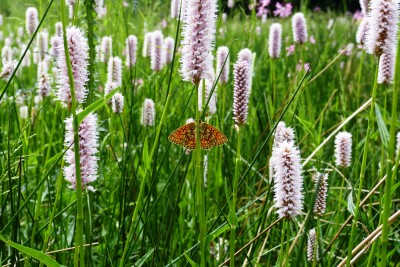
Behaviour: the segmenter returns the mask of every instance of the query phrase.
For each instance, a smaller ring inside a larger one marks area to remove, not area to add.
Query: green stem
[[[146,182],[148,177],[149,171],[147,167],[145,167],[145,173],[140,185],[139,194],[137,199],[136,204],[132,218],[131,225],[128,234],[127,241],[125,245],[119,266],[124,267],[125,265],[125,260],[128,253],[133,236],[135,228],[135,224],[137,217],[138,213],[142,208],[143,204],[142,200],[144,195]],[[170,99],[170,95],[168,95],[167,98],[162,115],[160,123],[157,130],[155,142],[154,142],[149,158],[151,162],[147,165],[152,167],[152,163],[155,151],[157,147],[160,136],[162,126],[166,116],[166,111],[168,107]]]
[[[196,95],[196,101],[195,105],[196,115],[196,121],[197,125],[196,130],[196,147],[194,156],[195,164],[195,170],[196,192],[196,200],[197,208],[199,219],[199,236],[201,259],[201,265],[202,267],[206,266],[206,243],[205,245],[206,229],[205,203],[204,184],[203,177],[202,173],[201,164],[200,131],[200,113],[198,105],[199,98],[199,94],[197,91]],[[205,82],[203,79],[201,88],[197,88],[203,92],[204,92],[205,86]],[[202,92],[201,96],[204,94]],[[204,101],[201,102],[204,104]]]
[[[281,234],[281,238],[280,249],[278,259],[278,266],[282,266],[284,261],[284,248],[285,236],[287,225],[287,219],[284,219]]]
[[[63,33],[63,41],[69,80],[71,95],[71,110],[73,118],[74,138],[74,152],[75,156],[76,176],[76,187],[77,209],[76,225],[75,242],[75,248],[74,267],[85,266],[84,259],[84,249],[83,222],[84,218],[83,209],[83,197],[82,190],[83,190],[81,174],[80,163],[80,152],[79,133],[79,129],[78,120],[76,114],[76,100],[75,95],[74,80],[72,70],[67,39],[66,32],[66,23],[65,4],[65,0],[60,0],[61,6],[60,5],[62,19]]]
[[[388,240],[388,220],[390,215],[391,201],[391,188],[393,181],[396,176],[396,172],[392,170],[396,158],[395,151],[396,131],[397,115],[398,95],[398,91],[400,84],[400,44],[397,44],[397,49],[395,65],[392,104],[390,132],[390,139],[388,151],[387,172],[387,178],[385,184],[385,191],[383,207],[383,211],[381,219],[382,225],[381,248],[382,248],[381,255],[381,266],[386,266],[386,260]],[[398,37],[400,39],[400,32]]]
[[[241,134],[240,127],[241,126],[237,125],[237,147],[235,165],[235,170],[233,182],[233,190],[232,197],[231,210],[229,218],[230,228],[231,226],[230,247],[230,265],[231,267],[235,266],[235,242],[236,244],[235,233],[238,219],[237,218],[236,212],[237,194],[238,189],[239,171],[240,164],[241,158],[240,152],[241,144]]]
[[[350,239],[347,250],[348,250],[348,254],[346,264],[349,267],[351,262],[352,254],[353,243],[355,238],[355,234],[357,222],[359,214],[361,194],[364,179],[367,165],[368,152],[371,135],[372,130],[373,132],[373,127],[374,111],[376,98],[377,86],[378,64],[376,64],[376,72],[375,76],[373,89],[372,94],[372,99],[370,111],[368,119],[368,126],[364,146],[362,162],[360,173],[360,178],[359,185],[357,193],[357,197],[354,215],[352,222],[351,232]]]

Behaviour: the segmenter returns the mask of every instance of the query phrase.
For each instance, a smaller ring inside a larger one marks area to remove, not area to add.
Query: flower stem
[[[65,4],[65,0],[61,0],[60,6],[62,19],[63,35],[63,41],[69,80],[71,95],[71,110],[73,118],[74,138],[74,149],[75,157],[76,175],[75,173],[76,181],[77,214],[76,221],[76,226],[75,241],[76,245],[75,249],[74,266],[76,267],[81,266],[85,266],[84,259],[84,249],[83,242],[84,244],[83,223],[84,218],[83,209],[82,180],[81,176],[80,163],[80,152],[79,133],[79,129],[78,120],[76,114],[76,100],[75,95],[74,80],[72,71],[70,58],[67,39],[66,32],[66,21]]]
[[[400,83],[400,45],[397,43],[397,51],[396,56],[394,76],[392,104],[391,118],[390,133],[390,138],[388,151],[387,172],[387,177],[385,185],[385,189],[383,207],[383,211],[381,214],[382,231],[381,242],[381,262],[380,266],[386,266],[386,260],[388,240],[388,222],[390,214],[391,201],[391,188],[393,181],[396,176],[396,172],[393,170],[393,166],[396,159],[395,150],[396,129],[397,117],[398,95],[398,91]],[[400,39],[400,31],[398,37]]]
[[[240,126],[238,124],[237,127],[237,147],[235,165],[235,170],[233,182],[233,191],[232,196],[231,209],[229,218],[230,228],[231,226],[230,247],[230,265],[231,267],[235,266],[235,245],[236,241],[235,234],[238,219],[237,218],[236,211],[237,195],[239,175],[239,170],[241,158],[240,152],[241,142]]]
[[[205,201],[204,184],[201,166],[201,153],[200,140],[201,136],[200,135],[200,113],[198,105],[199,98],[199,94],[197,92],[196,97],[195,105],[196,115],[196,141],[195,158],[194,156],[195,164],[195,170],[196,192],[196,200],[199,222],[199,230],[200,252],[201,262],[200,266],[206,266],[206,246],[205,242],[206,230]],[[205,82],[203,79],[201,87],[202,92],[204,92],[205,86]],[[201,102],[204,104],[204,101]]]
[[[372,99],[368,121],[367,133],[366,134],[363,153],[362,163],[360,172],[360,176],[359,187],[357,193],[356,207],[354,213],[354,217],[352,221],[352,224],[350,237],[350,241],[348,245],[348,254],[347,259],[346,266],[350,266],[353,244],[355,237],[355,232],[359,213],[360,205],[361,193],[367,165],[367,161],[369,145],[371,137],[371,133],[373,129],[373,124],[375,104],[377,87],[378,63],[376,67],[376,72],[374,80],[374,84],[372,92]]]

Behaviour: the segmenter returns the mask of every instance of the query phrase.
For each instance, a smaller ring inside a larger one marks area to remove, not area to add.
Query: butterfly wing
[[[200,125],[201,136],[201,140],[200,144],[201,148],[207,150],[212,148],[216,146],[220,146],[224,144],[228,141],[227,137],[219,130],[216,128],[206,123],[202,122]]]
[[[194,150],[196,147],[195,134],[196,124],[197,123],[193,122],[182,126],[175,130],[170,134],[168,138],[171,142],[184,147],[187,149]]]

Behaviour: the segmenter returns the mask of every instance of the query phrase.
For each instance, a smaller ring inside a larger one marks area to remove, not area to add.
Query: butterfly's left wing
[[[184,147],[187,149],[193,150],[196,148],[195,135],[196,124],[197,123],[193,122],[182,126],[175,130],[169,135],[168,139],[172,142],[176,144]]]

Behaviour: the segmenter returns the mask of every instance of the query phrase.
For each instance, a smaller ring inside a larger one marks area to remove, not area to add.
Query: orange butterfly
[[[189,150],[193,150],[196,149],[196,122],[192,122],[182,126],[175,130],[169,135],[168,139],[172,142],[185,148]],[[201,136],[200,145],[200,149],[208,150],[214,147],[223,145],[228,141],[227,137],[218,129],[204,122],[200,122],[200,138]]]

